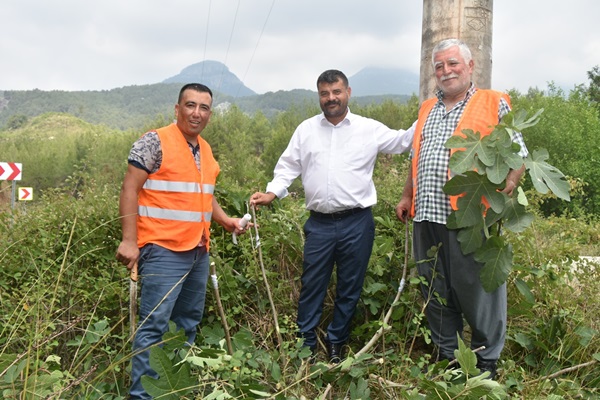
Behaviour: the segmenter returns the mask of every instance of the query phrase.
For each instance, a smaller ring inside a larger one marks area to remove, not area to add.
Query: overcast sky
[[[178,73],[185,67],[203,60],[221,61],[250,88],[258,93],[299,88],[315,90],[316,77],[325,69],[336,68],[351,76],[367,66],[404,68],[419,74],[422,20],[422,0],[168,0],[106,0],[89,2],[80,0],[0,0],[0,90],[107,90],[125,86],[157,83]],[[493,12],[493,63],[492,86],[499,90],[517,89],[523,92],[532,87],[546,89],[549,81],[568,90],[579,84],[588,84],[587,72],[600,63],[600,0],[495,0]]]

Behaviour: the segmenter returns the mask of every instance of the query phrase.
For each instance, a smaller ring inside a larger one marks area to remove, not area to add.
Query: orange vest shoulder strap
[[[422,133],[425,123],[430,112],[438,101],[437,97],[436,97],[425,100],[422,104],[419,110],[417,123],[413,139],[411,167],[413,193],[412,194],[412,202],[410,216],[414,218],[415,212],[415,203],[417,183],[417,167],[420,149]]]

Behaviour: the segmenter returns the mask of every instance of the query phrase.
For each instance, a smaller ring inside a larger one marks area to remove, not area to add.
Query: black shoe
[[[331,343],[328,341],[326,341],[327,353],[328,353],[329,363],[334,364],[338,364],[343,360],[344,356],[343,352],[344,344],[342,343]]]
[[[487,371],[491,374],[486,378],[489,379],[494,380],[496,376],[497,372],[497,360],[486,360],[479,358],[478,359],[477,364],[477,368],[479,369],[482,374]]]

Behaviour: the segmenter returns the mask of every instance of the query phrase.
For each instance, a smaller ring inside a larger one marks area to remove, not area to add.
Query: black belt
[[[310,215],[317,218],[335,220],[339,220],[349,216],[363,212],[370,209],[370,207],[365,208],[357,208],[349,209],[332,213],[323,213],[315,211],[310,210]]]

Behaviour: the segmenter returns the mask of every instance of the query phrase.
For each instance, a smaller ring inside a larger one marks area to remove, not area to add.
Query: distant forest
[[[133,86],[101,91],[43,91],[38,89],[25,91],[8,91],[0,92],[0,129],[13,129],[19,127],[28,119],[49,112],[68,113],[89,123],[104,125],[110,128],[123,130],[132,129],[141,129],[150,119],[172,119],[174,106],[182,83],[160,83],[148,85]],[[265,94],[237,98],[219,93],[215,93],[213,107],[218,110],[229,105],[235,105],[243,112],[251,116],[258,112],[270,118],[295,106],[304,106],[308,104],[317,104],[317,95],[315,91],[297,89],[289,91],[269,92]],[[390,100],[401,104],[406,103],[411,96],[406,95],[359,96],[352,99],[354,103],[362,106],[381,103]]]

